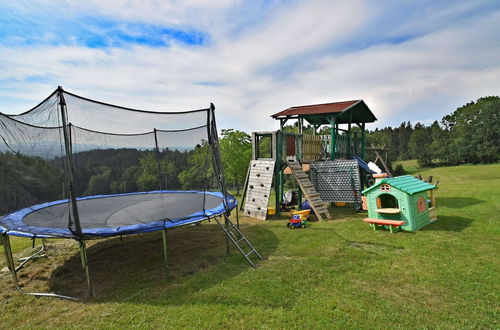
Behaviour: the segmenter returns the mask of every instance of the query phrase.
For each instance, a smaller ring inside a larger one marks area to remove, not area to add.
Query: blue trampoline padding
[[[158,203],[162,202],[163,196],[176,198],[167,202],[176,204],[177,216],[184,211],[188,212],[179,216],[149,222],[145,219],[140,219],[146,222],[113,227],[103,227],[89,228],[82,222],[82,231],[84,236],[88,238],[95,237],[106,237],[149,232],[181,226],[205,220],[224,213],[226,209],[223,200],[223,194],[219,192],[187,191],[151,191],[120,194],[87,196],[77,198],[77,205],[81,205],[87,201],[103,201],[102,206],[127,197],[142,196],[145,202],[150,202],[149,197]],[[67,226],[67,218],[63,218],[65,227],[49,227],[28,225],[25,221],[28,217],[37,218],[37,212],[46,217],[49,209],[56,207],[69,210],[69,200],[65,199],[31,206],[5,215],[0,221],[0,233],[5,233],[16,236],[34,238],[75,238]],[[197,210],[184,204],[183,197],[187,196],[200,200],[199,206],[206,204],[210,207],[203,210],[200,206]],[[226,194],[226,203],[229,211],[236,207],[237,201],[232,195]],[[163,213],[166,210],[158,210]],[[99,213],[93,215],[98,217]],[[145,209],[144,211],[154,211]]]

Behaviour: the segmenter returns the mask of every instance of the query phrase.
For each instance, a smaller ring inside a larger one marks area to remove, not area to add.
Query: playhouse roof
[[[350,122],[355,123],[363,123],[376,122],[376,118],[363,100],[351,100],[353,101],[348,101],[320,104],[291,107],[270,116],[276,119],[293,118],[304,117],[310,124],[330,124],[329,119],[334,116],[337,124],[345,124]]]
[[[390,178],[386,178],[381,180],[375,184],[370,187],[366,189],[361,193],[365,194],[374,189],[384,183],[396,188],[402,191],[411,195],[419,192],[434,189],[437,187],[433,185],[413,177],[409,175],[401,176]]]

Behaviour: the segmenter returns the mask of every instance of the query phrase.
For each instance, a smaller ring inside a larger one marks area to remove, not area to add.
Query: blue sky
[[[141,108],[173,111],[204,107],[215,102],[220,128],[235,128],[248,131],[276,129],[279,125],[268,116],[291,106],[357,99],[364,99],[379,120],[372,128],[399,124],[404,121],[429,123],[484,95],[500,95],[500,2],[487,0],[465,1],[332,1],[322,0],[300,1],[238,1],[234,0],[144,1],[91,0],[82,2],[68,0],[54,1],[43,0],[21,1],[2,0],[0,7],[0,111],[8,113],[22,112],[38,103],[59,85],[74,93],[111,103]]]

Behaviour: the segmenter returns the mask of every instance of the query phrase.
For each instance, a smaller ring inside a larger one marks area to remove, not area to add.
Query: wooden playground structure
[[[271,117],[280,121],[280,131],[252,132],[252,160],[248,170],[244,193],[246,198],[244,205],[246,215],[265,220],[268,212],[267,208],[273,186],[275,197],[275,211],[279,214],[283,200],[285,174],[292,174],[300,187],[298,194],[299,207],[303,197],[307,199],[319,221],[332,218],[328,210],[328,202],[351,202],[360,203],[363,183],[359,173],[358,161],[352,158],[364,159],[366,147],[365,134],[365,125],[377,120],[363,100],[341,102],[292,107],[272,115]],[[285,131],[285,124],[295,120],[295,132]],[[324,188],[325,180],[336,183]],[[308,170],[315,171],[315,176],[306,174]],[[324,172],[324,167],[337,169]],[[344,189],[336,192],[330,189]],[[312,183],[311,177],[315,178]]]

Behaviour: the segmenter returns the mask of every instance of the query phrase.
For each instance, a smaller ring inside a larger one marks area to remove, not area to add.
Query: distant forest
[[[499,161],[500,149],[500,98],[496,96],[479,98],[476,102],[471,102],[457,109],[451,114],[443,117],[440,122],[436,121],[429,126],[418,123],[413,126],[408,122],[404,122],[397,128],[388,127],[372,131],[367,134],[367,144],[379,146],[387,145],[389,160],[400,160],[417,159],[420,166],[424,167],[462,164],[467,163],[477,164],[482,163],[491,163]]]
[[[190,150],[160,150],[159,156],[160,162],[158,167],[157,154],[153,151],[143,151],[132,149],[114,149],[85,151],[74,155],[74,179],[77,195],[82,196],[156,190],[160,188],[171,190],[185,190],[218,189],[212,167],[212,155],[206,142]],[[489,163],[498,161],[500,141],[499,131],[500,97],[485,97],[467,104],[429,126],[421,124],[412,125],[406,121],[396,128],[388,127],[367,132],[367,145],[387,146],[389,161],[417,159],[421,166],[455,165],[465,163]],[[31,157],[10,153],[2,153],[0,157],[0,215],[23,207],[64,198],[68,196],[64,182],[63,159],[58,158],[47,161],[37,157]],[[239,192],[244,182],[251,156],[251,139],[249,134],[237,130],[227,129],[221,132],[220,147],[227,188]],[[371,154],[367,154],[366,160],[374,160]]]
[[[155,150],[118,149],[94,150],[81,152],[73,154],[73,178],[75,190],[78,196],[102,195],[155,190],[219,190],[218,183],[215,177],[212,164],[213,160],[211,149],[207,142],[203,142],[192,149],[175,150],[161,149],[157,154]],[[48,160],[9,152],[0,154],[0,215],[31,205],[67,198],[68,194],[64,169],[64,158],[60,157]],[[239,190],[244,180],[251,153],[250,136],[244,132],[223,129],[220,140],[222,161],[225,165],[225,177],[230,187]]]

